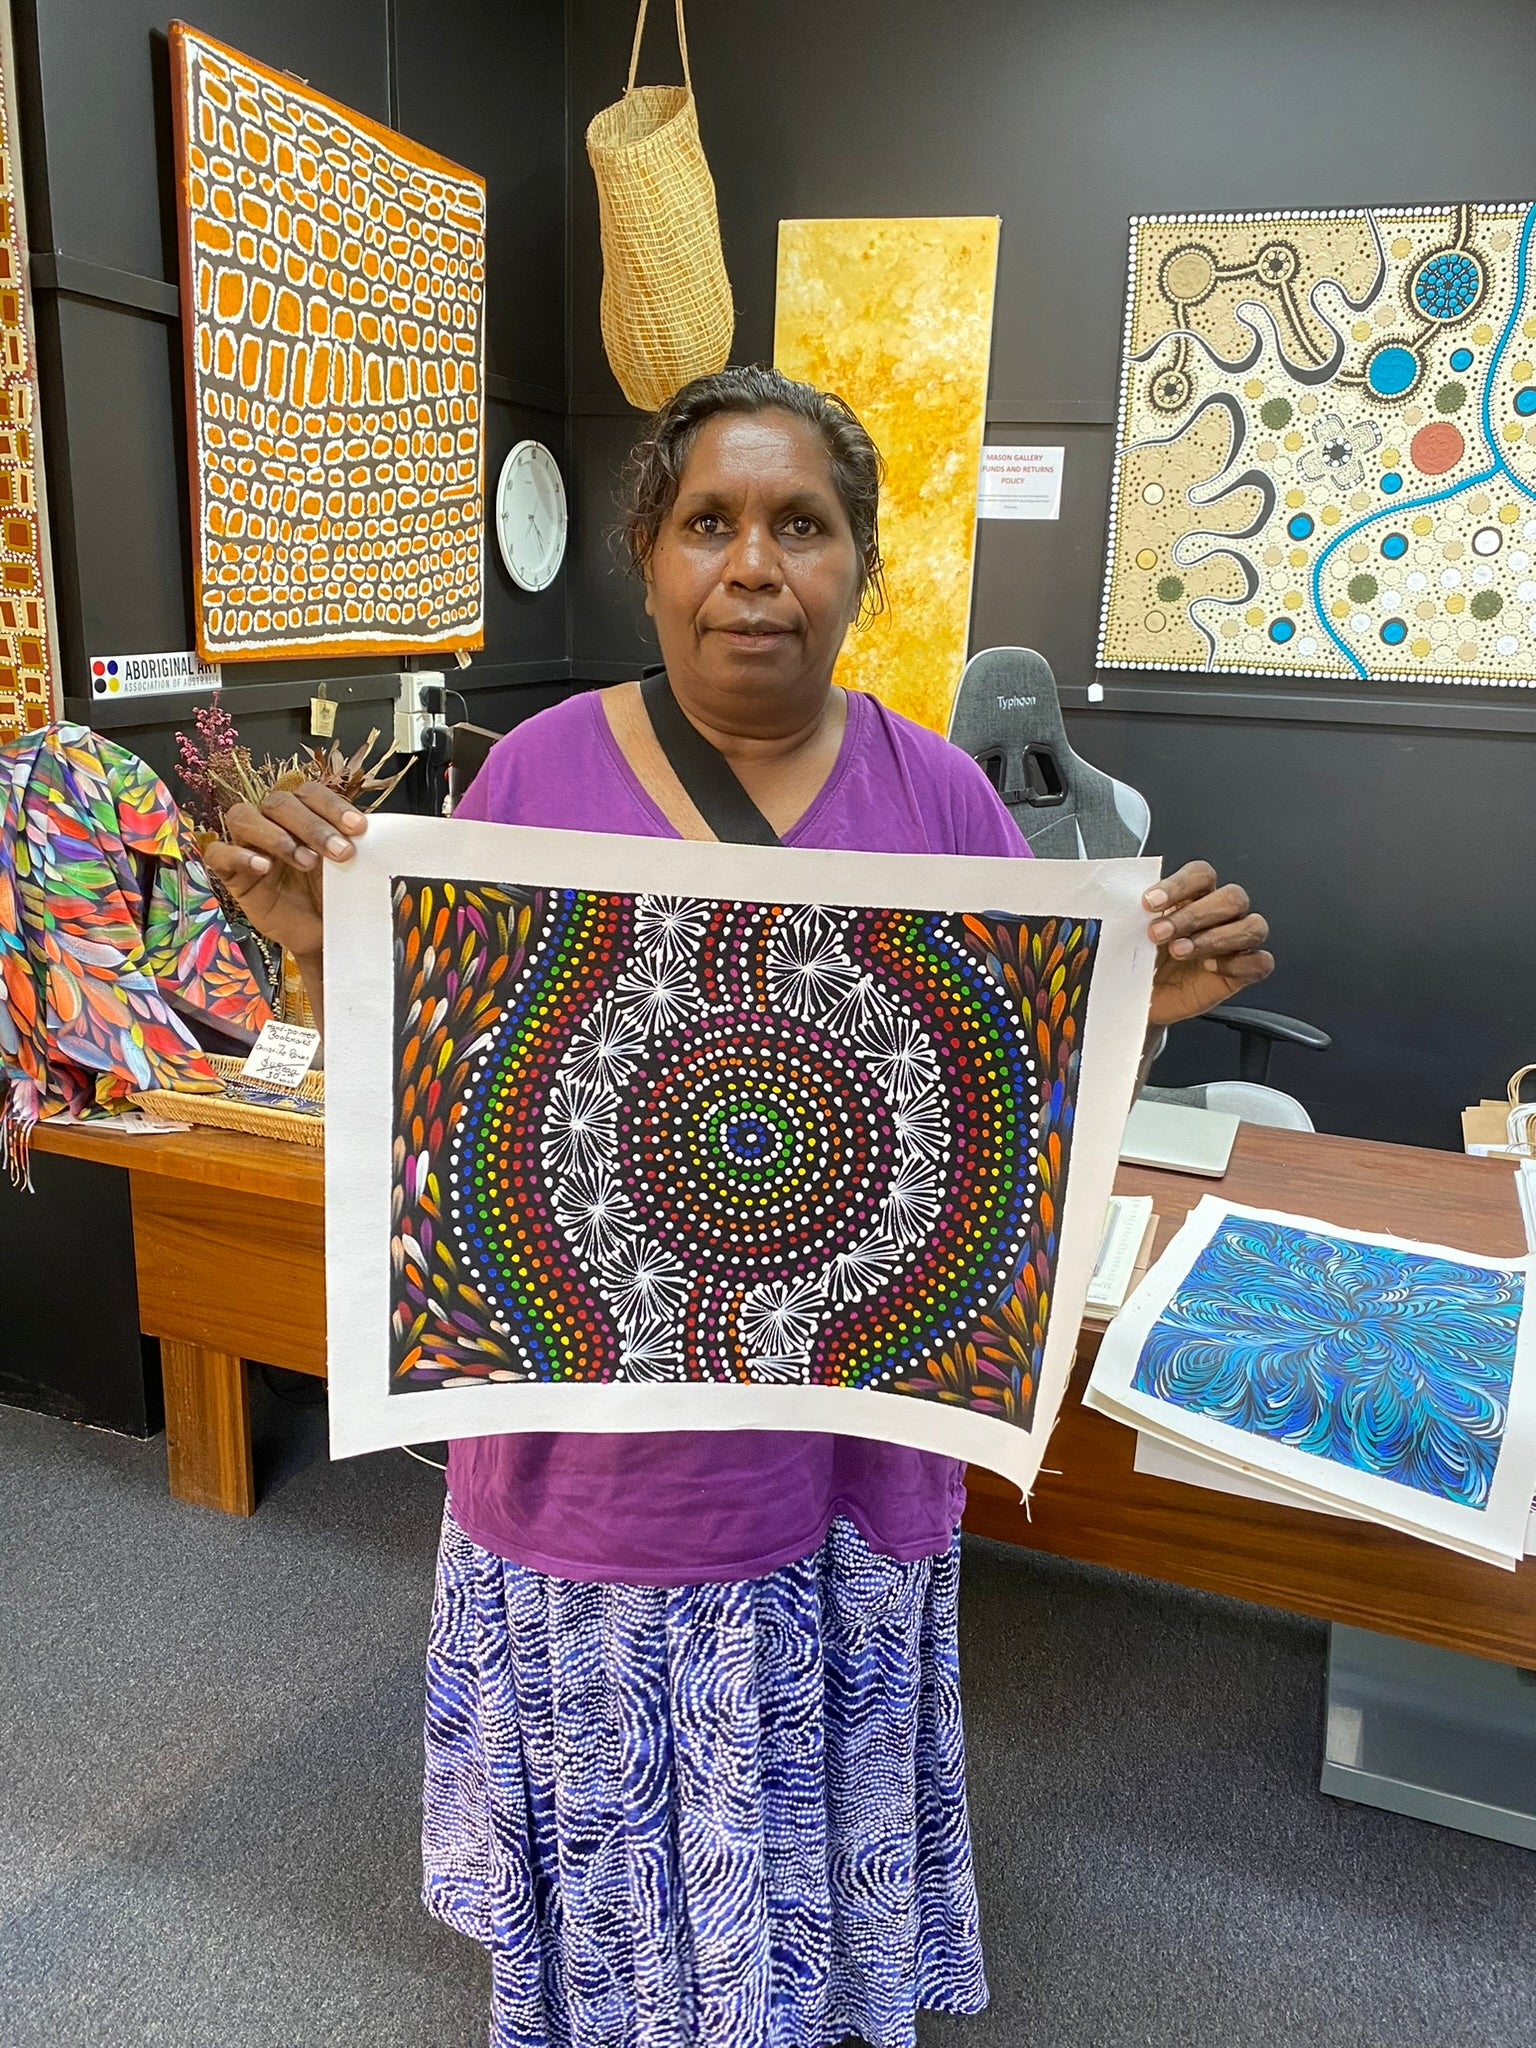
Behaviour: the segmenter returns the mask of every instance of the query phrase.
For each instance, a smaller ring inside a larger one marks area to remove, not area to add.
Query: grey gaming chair
[[[982,765],[1038,859],[1127,857],[1141,853],[1150,830],[1150,808],[1142,794],[1087,762],[1073,749],[1065,729],[1055,680],[1048,662],[1034,649],[1003,647],[980,651],[967,664],[955,700],[947,736]],[[1239,1079],[1175,1089],[1145,1087],[1146,1098],[1224,1110],[1253,1122],[1309,1130],[1314,1127],[1302,1103],[1266,1084],[1271,1056],[1277,1042],[1324,1050],[1332,1043],[1328,1034],[1294,1017],[1226,1002],[1200,1020],[1220,1023],[1238,1032]]]
[[[964,670],[951,715],[948,739],[979,762],[1013,815],[1037,859],[1134,857],[1144,846],[1150,825],[1150,809],[1143,795],[1083,760],[1072,748],[1066,732],[1053,673],[1043,656],[1031,649],[1000,647],[974,654]]]

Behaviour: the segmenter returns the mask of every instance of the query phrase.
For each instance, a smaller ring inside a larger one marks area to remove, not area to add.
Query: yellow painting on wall
[[[851,631],[835,671],[838,682],[875,693],[893,709],[943,733],[966,657],[975,547],[976,502],[985,417],[1000,222],[991,217],[781,221],[778,252],[775,364],[788,375],[842,395],[862,420],[886,462],[879,517],[889,603],[883,615]]]

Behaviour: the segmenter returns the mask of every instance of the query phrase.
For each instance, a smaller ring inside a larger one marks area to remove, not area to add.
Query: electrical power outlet
[[[445,677],[442,672],[415,671],[399,673],[394,722],[394,748],[400,754],[421,752],[423,734],[428,727],[444,724]]]

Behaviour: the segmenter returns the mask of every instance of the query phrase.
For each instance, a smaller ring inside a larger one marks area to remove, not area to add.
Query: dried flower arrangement
[[[200,849],[224,835],[228,812],[243,802],[258,808],[269,794],[315,781],[336,791],[363,811],[377,809],[411,766],[408,759],[394,774],[385,773],[393,748],[371,758],[380,736],[376,728],[351,755],[333,743],[328,749],[308,748],[280,760],[267,756],[258,762],[241,742],[233,718],[214,702],[194,711],[195,737],[178,731],[179,777],[187,794],[184,807],[193,822]],[[214,878],[214,886],[232,923],[252,938],[267,967],[276,1007],[287,1022],[313,1022],[295,962],[276,958],[266,942],[248,926],[239,906]]]
[[[258,807],[272,791],[294,789],[311,780],[337,791],[364,811],[374,809],[389,795],[410,767],[408,761],[391,776],[382,772],[392,756],[392,749],[370,760],[380,732],[372,729],[363,745],[348,756],[334,743],[327,749],[309,748],[277,761],[269,756],[256,763],[249,749],[241,743],[232,717],[217,703],[198,707],[194,714],[196,738],[178,731],[179,775],[188,795],[185,807],[195,824],[201,845],[223,834],[227,813],[240,802]]]

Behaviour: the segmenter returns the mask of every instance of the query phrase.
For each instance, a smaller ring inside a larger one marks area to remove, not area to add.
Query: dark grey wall
[[[1140,212],[1536,196],[1535,11],[1528,0],[1467,0],[1455,10],[1454,48],[1486,53],[1484,64],[1453,64],[1451,24],[1425,0],[1283,0],[1263,12],[1217,0],[946,0],[780,0],[770,15],[697,5],[690,16],[692,66],[739,312],[735,359],[770,355],[777,220],[782,217],[997,212],[1003,219],[989,438],[1067,446],[1061,523],[987,523],[981,529],[972,646],[1029,643],[1047,654],[1072,704],[1092,681],[1129,215]],[[1198,852],[1246,882],[1274,924],[1280,965],[1267,997],[1337,1033],[1334,1053],[1277,1060],[1275,1079],[1304,1097],[1322,1128],[1453,1147],[1458,1110],[1536,1054],[1536,713],[1514,692],[1398,688],[1331,701],[1327,686],[1291,705],[1256,681],[1167,692],[1180,678],[1105,676],[1108,709],[1072,714],[1075,744],[1150,796],[1154,849],[1176,863]],[[600,353],[595,195],[581,145],[586,120],[622,88],[634,12],[631,0],[570,0],[572,490],[580,518],[571,570],[572,651],[577,674],[629,673],[648,644],[635,600],[600,543],[615,471],[634,426]],[[1177,1034],[1158,1079],[1195,1079],[1235,1070],[1227,1033],[1194,1025]],[[668,8],[655,7],[642,78],[677,77]]]
[[[192,628],[180,354],[174,285],[177,276],[165,8],[136,0],[23,0],[17,22],[31,242],[67,288],[37,292],[49,490],[67,696],[83,695],[87,655],[190,647]],[[447,154],[489,180],[487,481],[514,440],[536,434],[564,458],[565,202],[564,22],[560,0],[213,0],[197,14],[198,26]],[[484,722],[512,723],[518,685],[564,673],[566,626],[562,585],[533,598],[512,585],[492,544],[486,564],[486,644],[460,682]],[[230,708],[271,728],[275,744],[295,745],[306,723],[290,679],[376,673],[377,661],[227,664]],[[111,730],[164,769],[170,757],[169,729],[187,719],[187,703],[160,699],[139,722]],[[390,721],[379,683],[373,706],[342,717],[345,730]]]
[[[1061,522],[981,528],[973,644],[1036,644],[1078,706],[1092,677],[1127,221],[1131,212],[1536,195],[1536,126],[1528,117],[1536,16],[1528,0],[1462,0],[1452,30],[1427,0],[1280,0],[1263,16],[1220,0],[840,0],[781,0],[769,16],[718,4],[693,8],[693,66],[739,310],[737,360],[770,353],[776,228],[780,216],[997,211],[1004,222],[992,385],[993,438],[1066,444],[1068,464]],[[1167,679],[1107,677],[1107,707],[1071,715],[1079,746],[1151,796],[1155,848],[1175,862],[1199,851],[1246,881],[1273,921],[1281,964],[1270,994],[1339,1035],[1331,1056],[1280,1055],[1275,1078],[1304,1096],[1324,1128],[1455,1145],[1456,1110],[1536,1050],[1536,736],[1514,693],[1392,691],[1397,709],[1324,691],[1287,704],[1258,682],[1167,690]],[[197,24],[485,173],[490,187],[488,477],[514,438],[536,433],[564,460],[574,523],[568,573],[541,598],[518,593],[487,550],[487,648],[462,681],[476,722],[507,726],[578,680],[633,674],[652,644],[608,543],[614,480],[635,428],[600,351],[596,206],[582,141],[586,120],[623,87],[634,0],[206,0]],[[37,297],[55,559],[68,690],[81,692],[86,654],[191,645],[165,10],[138,0],[14,0],[31,237],[45,264]],[[45,1247],[90,1241],[102,1283],[88,1341],[64,1329],[0,1346],[0,1382],[122,1427],[152,1427],[154,1386],[140,1374],[121,1177],[49,1161],[23,1223]],[[345,742],[390,719],[385,685],[365,663],[231,666],[226,699],[258,752],[295,746],[312,677],[333,677]],[[1198,1024],[1178,1033],[1161,1074],[1183,1080],[1231,1069],[1227,1035]],[[113,734],[167,770],[188,700],[164,700]],[[654,12],[643,78],[677,76],[665,0]]]

